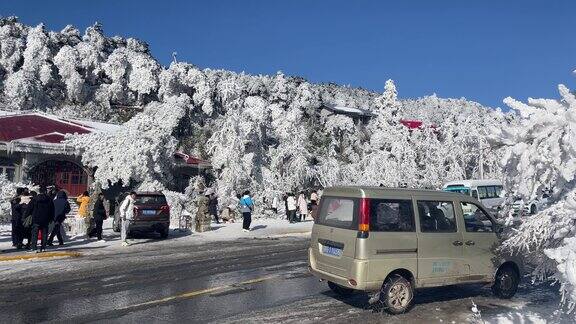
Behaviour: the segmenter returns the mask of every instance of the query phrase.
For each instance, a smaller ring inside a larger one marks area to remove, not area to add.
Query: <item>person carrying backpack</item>
[[[241,210],[243,217],[243,230],[244,232],[248,232],[250,231],[251,219],[251,215],[254,206],[252,198],[250,196],[250,192],[246,190],[243,194],[242,198],[240,200],[240,204]]]

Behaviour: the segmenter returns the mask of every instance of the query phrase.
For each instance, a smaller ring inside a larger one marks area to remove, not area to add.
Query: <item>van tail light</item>
[[[138,213],[138,207],[134,207],[133,210],[133,215],[137,215]]]
[[[359,223],[358,230],[361,232],[369,232],[370,228],[370,200],[367,198],[361,198],[360,201],[359,219]]]
[[[160,210],[161,208],[161,212],[162,211],[170,212],[170,207],[168,205],[164,205],[162,206],[161,206]]]

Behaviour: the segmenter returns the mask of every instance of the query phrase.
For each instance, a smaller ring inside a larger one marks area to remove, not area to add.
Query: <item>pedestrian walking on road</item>
[[[297,207],[296,200],[293,193],[288,193],[287,199],[286,202],[289,218],[290,223],[294,223],[296,220],[296,213]]]
[[[306,200],[305,195],[303,191],[301,191],[298,197],[298,199],[297,203],[299,211],[300,217],[300,221],[305,220],[306,217],[308,213],[308,204]]]
[[[122,246],[128,246],[129,244],[127,240],[127,233],[129,221],[133,219],[133,212],[135,201],[137,196],[135,192],[133,191],[125,198],[120,207],[121,223],[121,236]]]
[[[94,206],[93,217],[95,223],[94,236],[96,236],[99,241],[103,240],[102,236],[102,232],[103,222],[107,217],[106,210],[104,204],[104,194],[100,192]]]
[[[56,199],[53,201],[54,205],[54,220],[53,218],[54,225],[51,232],[47,243],[49,246],[53,246],[53,242],[55,235],[59,242],[59,246],[64,244],[62,233],[62,225],[67,215],[71,211],[71,207],[68,201],[68,197],[64,191],[59,191],[56,195]]]
[[[243,217],[243,231],[248,232],[250,231],[251,219],[253,209],[254,205],[249,191],[245,191],[240,201],[241,210]]]
[[[23,231],[22,219],[23,215],[23,207],[21,203],[21,197],[24,192],[24,188],[16,188],[16,196],[10,200],[11,208],[11,220],[12,230],[11,234],[12,238],[12,245],[18,249],[22,249]]]
[[[45,187],[40,188],[40,192],[31,202],[30,212],[32,216],[32,239],[31,246],[32,252],[41,252],[45,252],[48,232],[48,226],[54,215],[54,204],[52,199],[48,195]],[[39,251],[37,249],[37,242],[40,234],[41,236],[41,246]]]

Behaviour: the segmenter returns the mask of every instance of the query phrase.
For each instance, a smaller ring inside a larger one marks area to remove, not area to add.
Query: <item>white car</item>
[[[520,216],[533,215],[540,211],[544,209],[548,206],[550,197],[549,193],[544,193],[532,200],[525,203],[521,198],[517,198],[512,205],[512,215],[515,217]]]

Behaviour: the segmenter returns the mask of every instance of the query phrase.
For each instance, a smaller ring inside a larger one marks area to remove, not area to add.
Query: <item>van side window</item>
[[[496,195],[498,198],[502,198],[502,194],[503,188],[502,186],[495,186],[496,190]]]
[[[328,197],[322,197],[320,209],[316,222],[317,224],[346,229],[352,229],[357,225],[355,220],[357,217],[355,212],[356,208],[356,200],[350,198]]]
[[[478,192],[479,196],[478,198],[481,199],[486,199],[487,197],[487,192],[486,187],[479,187],[481,186],[477,187]]]
[[[456,232],[457,228],[453,203],[450,201],[418,201],[417,203],[420,222],[421,232],[436,232],[441,233],[452,232]]]
[[[415,231],[414,220],[414,215],[412,205],[412,200],[392,200],[370,199],[370,209],[371,213],[370,226],[371,231],[392,232],[410,232]]]
[[[494,232],[494,226],[491,219],[481,208],[474,204],[465,202],[461,202],[461,204],[466,230],[468,232]]]
[[[498,196],[496,194],[496,190],[495,186],[487,186],[486,188],[487,194],[487,198],[497,198]]]

